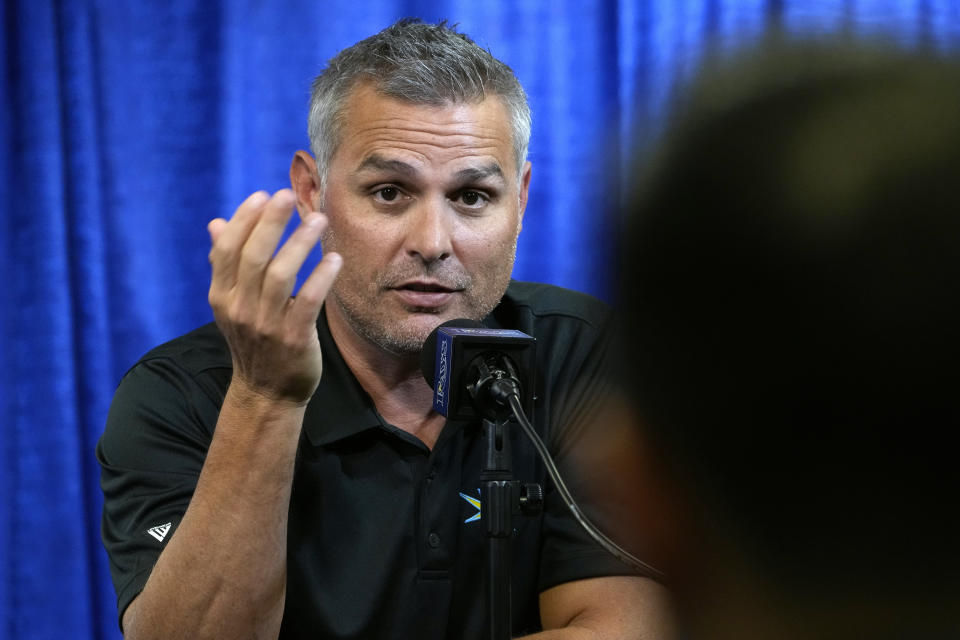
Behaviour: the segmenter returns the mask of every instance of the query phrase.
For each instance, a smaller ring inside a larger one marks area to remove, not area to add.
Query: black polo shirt
[[[281,638],[481,638],[485,631],[484,538],[478,510],[482,443],[478,424],[448,421],[431,451],[419,439],[385,422],[341,357],[321,313],[319,333],[323,357],[323,377],[306,411],[293,482],[288,529],[288,582]],[[97,451],[105,500],[102,529],[121,612],[142,589],[163,546],[174,535],[196,484],[231,375],[230,351],[212,323],[150,351],[126,374],[117,391]],[[596,372],[608,317],[606,306],[589,296],[546,285],[514,282],[486,323],[490,327],[519,329],[537,338],[537,382],[534,423],[542,438],[556,445],[567,416],[576,411],[575,382]],[[538,592],[558,584],[582,578],[629,573],[628,569],[588,539],[551,488],[542,465],[518,426],[512,427],[514,476],[519,480],[540,482],[547,491],[543,515],[521,519],[514,543],[512,581],[514,634],[539,630]]]

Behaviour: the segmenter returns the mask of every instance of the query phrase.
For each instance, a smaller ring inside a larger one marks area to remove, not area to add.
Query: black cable
[[[543,462],[557,490],[572,514],[584,529],[596,542],[622,562],[648,576],[662,580],[666,577],[661,571],[637,558],[611,540],[592,523],[580,509],[562,478],[549,452],[541,439],[524,413],[518,393],[511,393],[508,398],[512,412],[536,450]]]

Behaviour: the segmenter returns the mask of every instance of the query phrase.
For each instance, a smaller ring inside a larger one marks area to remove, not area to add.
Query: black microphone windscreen
[[[439,330],[443,327],[474,328],[484,328],[483,324],[477,321],[465,318],[454,319],[449,320],[437,326],[428,336],[423,345],[420,356],[420,366],[422,374],[430,387],[434,388],[435,384],[436,362],[436,349]]]

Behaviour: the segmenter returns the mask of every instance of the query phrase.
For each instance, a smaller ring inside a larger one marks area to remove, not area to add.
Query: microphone
[[[427,337],[421,352],[421,370],[425,379],[434,391],[433,408],[449,419],[466,420],[481,417],[496,421],[506,420],[511,414],[509,398],[516,394],[528,416],[532,412],[535,371],[535,339],[520,331],[509,329],[490,329],[478,322],[468,319],[453,319],[440,325]]]
[[[427,382],[434,390],[434,409],[449,419],[470,419],[480,416],[496,422],[503,422],[512,413],[538,453],[557,491],[576,520],[595,541],[617,558],[647,576],[663,579],[663,573],[623,549],[592,524],[576,503],[546,447],[529,418],[532,414],[535,362],[535,339],[521,331],[492,329],[470,319],[455,319],[445,322],[434,329],[424,342],[420,357],[421,370]],[[494,500],[494,508],[501,507],[507,502]],[[497,423],[490,431],[497,431],[501,427]],[[488,450],[488,465],[492,458]]]

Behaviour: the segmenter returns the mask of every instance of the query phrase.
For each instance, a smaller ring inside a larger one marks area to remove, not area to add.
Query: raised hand
[[[252,194],[238,208],[230,220],[214,219],[208,225],[212,246],[209,256],[212,272],[209,300],[218,326],[228,342],[233,362],[232,387],[240,386],[244,389],[277,401],[306,405],[318,385],[322,369],[322,361],[316,323],[325,298],[342,265],[342,258],[336,253],[326,254],[301,287],[296,296],[292,297],[298,271],[311,250],[315,247],[327,223],[325,216],[316,212],[309,212],[295,231],[277,251],[277,245],[294,210],[295,198],[288,188],[270,195],[261,191]]]

